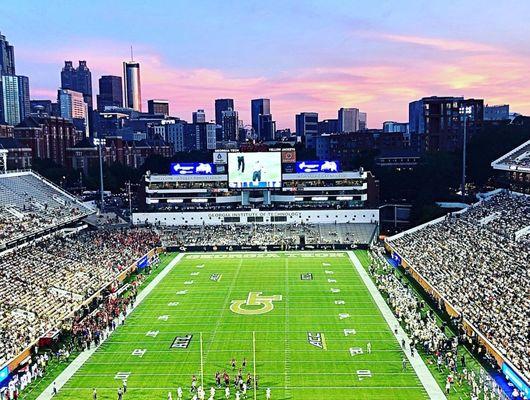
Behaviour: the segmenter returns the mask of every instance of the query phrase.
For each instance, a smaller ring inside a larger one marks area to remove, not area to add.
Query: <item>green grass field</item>
[[[214,384],[214,372],[227,369],[232,381],[234,374],[229,364],[230,358],[235,357],[239,367],[244,356],[248,361],[245,373],[253,373],[254,366],[259,377],[258,399],[265,399],[265,388],[270,387],[273,399],[422,399],[428,397],[411,366],[402,372],[402,351],[350,261],[346,253],[301,253],[187,254],[128,318],[126,324],[118,329],[60,391],[56,399],[91,399],[93,387],[98,389],[98,399],[115,399],[117,389],[123,382],[115,377],[120,371],[129,373],[126,399],[166,399],[169,390],[176,399],[176,388],[181,385],[188,399],[192,373],[201,376],[201,339],[202,335],[204,384],[207,389]],[[261,292],[263,297],[282,296],[281,300],[264,300],[261,304],[246,305],[250,292]],[[189,347],[184,349],[171,348],[174,338],[193,334]],[[308,342],[308,333],[321,333],[325,344],[322,349]],[[364,354],[350,356],[350,347],[359,347],[365,350]],[[370,370],[371,377],[359,378],[358,370]],[[303,273],[313,273],[313,280],[301,280]],[[356,333],[345,337],[344,329],[354,329]],[[366,354],[366,343],[371,341],[372,353]],[[256,364],[254,365],[253,340],[255,331]],[[146,350],[142,356],[132,354],[135,349]],[[224,391],[217,390],[216,399],[224,398]],[[213,274],[222,275],[218,282],[211,279]],[[261,314],[249,314],[249,310],[267,311]],[[156,337],[146,335],[151,331],[158,331]],[[233,399],[235,391],[232,384],[231,390]],[[168,320],[158,319],[166,315]],[[248,398],[254,398],[251,390]]]

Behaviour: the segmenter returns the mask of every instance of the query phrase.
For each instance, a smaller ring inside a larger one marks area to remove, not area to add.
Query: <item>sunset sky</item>
[[[130,45],[134,47],[135,60],[141,63],[142,94],[144,109],[149,98],[165,98],[171,101],[171,114],[190,121],[193,110],[205,108],[208,120],[214,118],[213,107],[215,98],[233,97],[242,120],[249,124],[250,98],[269,97],[277,128],[294,128],[294,114],[304,111],[317,111],[321,119],[335,118],[339,107],[356,107],[368,113],[368,127],[379,128],[384,120],[406,121],[409,101],[430,95],[459,95],[483,98],[490,104],[510,103],[512,111],[530,114],[530,1],[314,1],[101,1],[37,1],[3,0],[0,18],[0,30],[15,47],[17,73],[30,77],[32,99],[55,99],[64,60],[86,60],[92,72],[94,97],[97,92],[97,79],[104,74],[122,75],[122,61],[130,58]]]

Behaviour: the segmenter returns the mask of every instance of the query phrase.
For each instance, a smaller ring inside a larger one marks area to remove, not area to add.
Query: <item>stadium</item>
[[[297,160],[294,151],[278,149],[267,152],[214,151],[212,163],[173,163],[167,174],[146,173],[144,209],[132,213],[131,224],[104,222],[93,204],[84,202],[32,171],[4,171],[0,176],[0,286],[0,399],[267,399],[510,399],[530,396],[529,278],[530,240],[530,199],[526,194],[500,189],[480,195],[473,205],[391,237],[380,237],[375,181],[368,170],[344,171],[338,161]],[[502,163],[520,162],[520,156],[507,154]]]

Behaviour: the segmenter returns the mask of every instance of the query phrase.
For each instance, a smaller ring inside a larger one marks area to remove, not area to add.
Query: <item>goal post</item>
[[[255,331],[253,331],[253,376],[254,400],[258,399],[257,398],[257,390],[256,371],[256,338]]]
[[[202,332],[200,332],[200,371],[201,381],[201,385],[203,388],[204,390],[204,370],[203,351],[203,341]]]

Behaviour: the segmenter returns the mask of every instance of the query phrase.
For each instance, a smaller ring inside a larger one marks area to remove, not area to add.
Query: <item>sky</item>
[[[320,119],[336,118],[339,107],[355,107],[368,113],[368,127],[378,129],[385,120],[404,121],[408,120],[408,103],[424,96],[449,95],[483,98],[487,104],[510,104],[512,111],[530,115],[530,1],[451,0],[435,1],[363,1],[359,0],[279,1],[226,0],[222,1],[100,0],[82,1],[38,0],[1,0],[0,30],[15,48],[17,74],[29,76],[32,99],[55,99],[64,60],[86,60],[92,72],[94,98],[98,91],[97,81],[101,75],[122,75],[122,62],[130,58],[130,46],[134,47],[134,58],[141,63],[142,98],[144,109],[149,98],[170,99],[171,114],[190,121],[193,110],[205,109],[208,120],[214,119],[214,98],[235,98],[235,107],[246,124],[250,123],[250,99],[270,97],[272,113],[278,128],[294,128],[295,113],[317,111]]]

